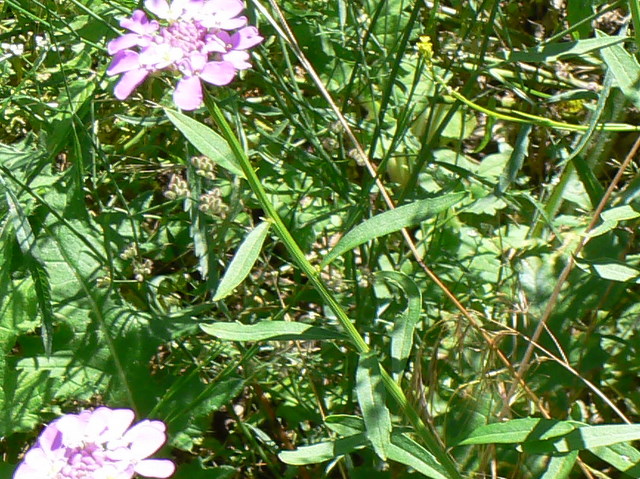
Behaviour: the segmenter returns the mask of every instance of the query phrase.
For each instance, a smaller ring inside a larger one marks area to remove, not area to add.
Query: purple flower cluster
[[[156,71],[167,69],[179,72],[182,76],[174,91],[173,98],[176,105],[183,110],[194,110],[203,104],[202,81],[221,86],[231,82],[239,70],[250,69],[248,49],[259,44],[263,39],[255,27],[247,25],[247,18],[240,15],[244,8],[243,0],[173,0],[170,5],[166,0],[145,0],[145,8],[166,23],[165,27],[155,20],[150,20],[142,10],[135,10],[131,18],[123,19],[119,25],[130,31],[108,43],[108,52],[115,56],[107,70],[108,75],[123,74],[115,88],[115,94],[118,99],[126,99],[138,85],[142,83],[148,75]]]
[[[160,421],[144,420],[130,427],[134,419],[134,412],[128,409],[110,409],[106,407],[100,407],[93,411],[83,411],[78,414],[68,414],[52,422],[43,430],[36,444],[25,455],[23,461],[15,471],[13,479],[130,479],[136,474],[147,477],[158,478],[168,478],[175,472],[175,463],[165,459],[146,459],[155,452],[166,442],[165,425]]]

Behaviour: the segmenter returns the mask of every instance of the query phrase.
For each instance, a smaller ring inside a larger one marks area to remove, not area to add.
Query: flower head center
[[[190,22],[178,21],[166,27],[161,28],[160,33],[160,39],[173,47],[181,49],[186,56],[195,52],[201,53],[206,43],[205,38],[209,30],[204,28],[197,22]]]

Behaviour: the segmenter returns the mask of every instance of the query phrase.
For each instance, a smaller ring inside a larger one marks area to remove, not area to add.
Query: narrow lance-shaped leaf
[[[619,443],[640,440],[640,425],[636,424],[625,424],[621,425],[608,425],[586,426],[580,427],[560,438],[550,441],[541,441],[523,444],[523,450],[530,453],[564,452],[608,446]]]
[[[507,56],[506,61],[511,62],[551,62],[571,56],[582,56],[595,51],[599,50],[603,52],[615,45],[623,42],[626,39],[619,37],[604,37],[565,42],[552,43],[540,47],[536,47],[523,51],[511,51]]]
[[[575,429],[576,425],[567,422],[537,418],[522,418],[499,423],[495,423],[484,425],[476,429],[466,438],[459,443],[459,445],[484,444],[499,444],[522,443],[529,439],[543,440],[567,434]]]
[[[183,114],[173,110],[165,109],[165,113],[169,119],[186,138],[198,151],[229,171],[239,176],[244,177],[241,167],[237,163],[234,155],[226,140],[213,130],[207,126]]]
[[[252,341],[285,340],[315,340],[344,339],[344,336],[338,332],[302,323],[283,321],[263,321],[253,325],[245,325],[238,323],[221,322],[205,324],[200,325],[201,329],[208,334],[222,340],[228,340],[241,342]]]
[[[640,106],[640,95],[638,88],[640,81],[640,67],[634,55],[626,51],[623,45],[615,45],[610,48],[601,51],[601,55],[604,61],[613,74],[617,84],[620,88],[623,94],[636,106]],[[608,37],[599,31],[600,38],[597,40],[605,40],[620,39],[620,37]]]
[[[578,451],[571,451],[569,453],[551,456],[544,473],[539,479],[563,479],[567,478],[573,469],[578,457]]]
[[[608,446],[591,448],[590,452],[611,465],[620,471],[633,478],[640,478],[640,451],[627,443],[620,443]]]
[[[313,464],[330,460],[342,456],[366,445],[367,441],[365,434],[358,434],[348,437],[339,439],[335,441],[329,441],[307,446],[301,447],[295,450],[280,452],[278,456],[283,463],[293,465],[302,465]]]
[[[518,173],[522,167],[525,158],[528,152],[530,134],[533,128],[533,124],[526,124],[521,126],[514,147],[504,171],[499,178],[499,182],[496,188],[498,194],[502,194],[505,193],[511,184],[516,181]]]
[[[246,278],[258,257],[265,239],[267,235],[270,224],[269,222],[264,222],[259,225],[248,235],[240,246],[220,282],[213,298],[214,302],[227,296]]]
[[[419,444],[404,434],[394,433],[387,451],[389,459],[411,467],[429,478],[436,479],[450,479],[444,467],[440,465],[432,454]]]
[[[417,201],[377,215],[360,224],[347,233],[329,253],[322,262],[321,267],[326,266],[337,257],[350,250],[368,241],[400,230],[404,228],[416,225],[430,217],[446,210],[464,198],[465,192],[446,195],[436,198]]]
[[[376,274],[376,279],[380,278],[393,283],[402,289],[407,298],[407,310],[401,315],[394,320],[394,325],[391,334],[391,371],[396,379],[403,372],[412,349],[414,332],[420,317],[422,305],[422,297],[420,289],[410,277],[402,273],[393,271],[384,271]]]
[[[361,354],[359,360],[356,375],[356,392],[365,423],[367,437],[371,442],[376,454],[383,460],[387,460],[387,449],[390,443],[390,438],[392,427],[390,414],[386,406],[385,390],[381,375],[378,361],[374,351]]]

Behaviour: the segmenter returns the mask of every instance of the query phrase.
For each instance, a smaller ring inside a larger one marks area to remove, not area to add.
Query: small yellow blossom
[[[419,52],[424,55],[426,59],[430,60],[433,56],[433,48],[431,40],[429,36],[423,35],[425,36],[420,36],[419,41],[416,46]]]

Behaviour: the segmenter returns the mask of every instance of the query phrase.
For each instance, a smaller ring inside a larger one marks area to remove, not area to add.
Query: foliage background
[[[366,160],[378,166],[380,181],[398,206],[463,192],[462,202],[409,228],[421,257],[467,310],[461,313],[420,266],[399,233],[372,238],[325,267],[320,274],[384,365],[401,376],[404,389],[442,443],[454,447],[479,426],[503,419],[545,415],[592,424],[638,422],[638,243],[635,232],[640,184],[636,160],[620,168],[638,133],[637,44],[630,15],[636,3],[571,0],[564,2],[427,2],[403,0],[307,1],[282,0],[278,5],[301,49],[367,155],[363,158],[295,48],[288,43],[274,3],[248,2],[248,14],[267,39],[254,55],[254,68],[229,87],[211,91],[238,134],[273,203],[312,264],[317,266],[344,233],[386,209],[379,187],[367,172]],[[64,413],[102,404],[134,408],[140,416],[164,419],[171,437],[164,454],[179,462],[176,478],[225,477],[419,477],[404,465],[383,462],[367,448],[337,460],[298,468],[280,461],[278,452],[337,437],[324,420],[329,415],[360,413],[355,390],[357,354],[342,340],[244,342],[215,339],[199,327],[214,322],[296,321],[339,330],[338,323],[271,231],[250,274],[231,296],[212,301],[220,280],[244,238],[265,215],[244,181],[220,167],[213,169],[175,128],[158,105],[171,107],[169,78],[153,78],[125,103],[113,98],[105,44],[119,33],[118,19],[129,14],[138,4],[123,0],[5,0],[0,7],[0,240],[0,444],[2,476],[10,474],[41,425]],[[510,445],[458,446],[451,451],[466,477],[541,477],[551,467],[549,454],[522,453]],[[517,368],[536,328],[550,306],[545,328],[525,380],[534,397],[512,387],[515,372],[499,360],[498,351]],[[622,477],[611,466],[586,451],[567,477]],[[415,317],[413,345],[404,365],[389,347],[396,326]],[[570,257],[577,261],[554,302],[551,295]],[[595,210],[618,171],[622,172],[601,216]],[[597,229],[578,256],[573,257],[593,218]],[[396,425],[404,424],[398,409],[389,403]],[[429,37],[433,48],[419,47],[420,35]],[[206,110],[192,116],[208,124]]]

